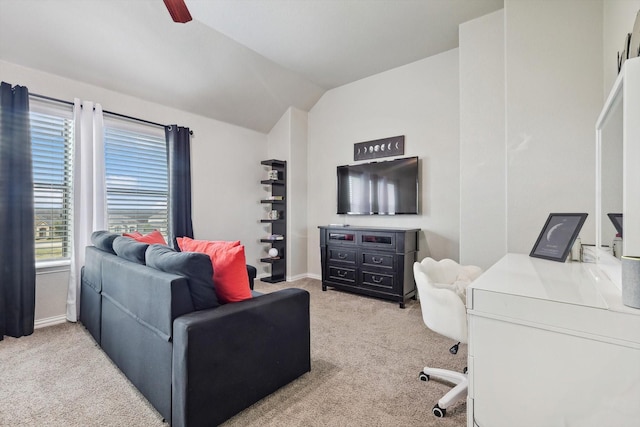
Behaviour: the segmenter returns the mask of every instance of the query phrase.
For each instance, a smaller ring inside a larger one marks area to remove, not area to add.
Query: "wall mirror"
[[[611,248],[616,231],[608,216],[609,213],[622,213],[623,209],[623,136],[622,131],[623,121],[622,94],[620,91],[602,125],[600,143],[598,148],[600,160],[600,182],[601,190],[600,221],[601,225],[599,236],[601,245]]]
[[[623,213],[623,234],[622,255],[636,256],[640,255],[640,166],[640,121],[636,119],[640,116],[640,58],[634,58],[626,61],[612,88],[596,124],[596,255],[599,266],[616,286],[621,289],[621,272],[620,261],[602,246],[610,247],[616,234],[615,228],[607,214],[612,213]]]

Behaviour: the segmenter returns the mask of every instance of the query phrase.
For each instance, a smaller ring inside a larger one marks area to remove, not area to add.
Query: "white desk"
[[[489,427],[617,426],[640,426],[640,310],[629,308],[621,303],[620,291],[600,271],[595,264],[561,263],[534,258],[521,254],[508,254],[488,270],[470,286],[467,292],[469,331],[468,363],[469,371],[468,426]]]

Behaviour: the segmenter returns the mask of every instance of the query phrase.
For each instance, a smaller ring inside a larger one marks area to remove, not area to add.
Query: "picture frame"
[[[617,232],[617,234],[618,232],[622,238],[623,234],[623,214],[621,213],[608,213],[607,215],[614,226]]]
[[[405,135],[400,135],[398,136],[375,140],[362,142],[354,144],[354,161],[364,160],[387,157],[402,155],[404,155],[404,149]]]
[[[550,213],[530,253],[530,256],[564,263],[588,215],[587,213]]]

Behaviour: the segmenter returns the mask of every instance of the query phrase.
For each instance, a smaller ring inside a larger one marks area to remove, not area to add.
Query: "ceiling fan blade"
[[[192,17],[184,1],[185,0],[163,0],[174,22],[181,23],[185,23],[191,21]]]

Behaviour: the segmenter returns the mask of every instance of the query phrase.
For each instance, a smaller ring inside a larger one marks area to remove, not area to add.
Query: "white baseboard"
[[[293,276],[287,278],[287,281],[290,282],[298,280],[307,278],[308,277],[306,273],[302,274],[301,274]]]
[[[312,274],[306,273],[302,273],[304,274],[301,274],[285,278],[287,282],[290,282],[307,278],[321,280],[321,275]],[[266,273],[261,274],[257,275],[256,279],[258,280],[265,277],[270,277],[270,274]]]
[[[37,329],[64,323],[67,321],[66,316],[67,315],[58,315],[60,316],[56,316],[40,319],[35,320],[34,324],[34,328]]]

